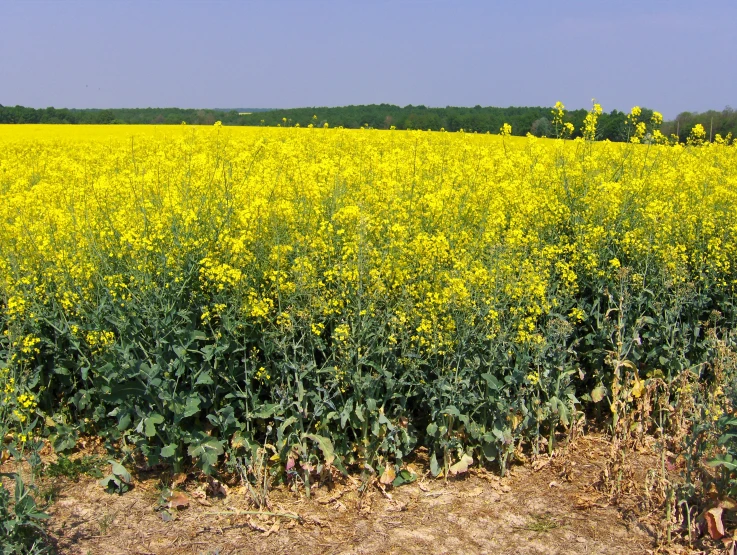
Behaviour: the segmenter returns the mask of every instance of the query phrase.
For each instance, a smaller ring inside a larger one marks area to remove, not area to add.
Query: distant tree
[[[541,117],[534,121],[530,129],[531,134],[537,137],[552,137],[555,135],[555,131],[552,125],[551,120],[547,117]]]
[[[101,124],[111,124],[115,119],[115,115],[112,110],[101,110],[96,114],[94,123]]]

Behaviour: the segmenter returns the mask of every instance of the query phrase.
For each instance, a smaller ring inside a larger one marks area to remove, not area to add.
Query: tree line
[[[498,133],[504,123],[512,125],[512,135],[555,136],[550,107],[455,107],[433,108],[420,105],[399,106],[388,104],[282,109],[234,109],[230,110],[165,108],[76,109],[43,108],[37,109],[20,106],[9,107],[0,105],[0,123],[99,124],[189,124],[210,125],[219,120],[225,125],[306,127],[310,125],[321,127],[328,123],[329,127],[391,129],[415,129]],[[676,133],[681,141],[685,141],[694,125],[701,123],[712,140],[718,134],[725,138],[729,133],[737,137],[737,112],[728,107],[721,111],[709,111],[701,113],[683,112],[674,120],[663,122],[662,131],[666,136]],[[597,140],[624,141],[628,140],[627,113],[616,110],[600,115],[597,130]],[[572,123],[575,129],[572,137],[581,136],[586,109],[566,111],[566,120]],[[653,111],[643,107],[640,121],[649,121]]]
[[[161,124],[166,125],[186,123],[188,124],[211,125],[216,121],[220,121],[225,125],[242,125],[239,114],[243,113],[260,111],[264,109],[220,110],[206,109],[158,108],[85,109],[49,108],[36,109],[22,106],[8,107],[0,104],[0,124]]]
[[[662,128],[662,132],[667,135],[673,134],[677,134],[681,142],[685,141],[689,134],[691,129],[697,124],[702,124],[707,135],[707,139],[711,141],[719,135],[725,139],[730,133],[733,137],[737,137],[737,112],[730,105],[720,111],[710,110],[702,113],[692,112],[683,112],[677,116],[674,120],[665,122]]]

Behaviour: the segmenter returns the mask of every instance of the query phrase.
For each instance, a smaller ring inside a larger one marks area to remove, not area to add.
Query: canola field
[[[506,467],[513,458],[547,449],[592,417],[611,422],[658,384],[714,383],[715,398],[721,391],[714,366],[708,364],[714,337],[734,326],[737,259],[737,146],[726,139],[704,144],[702,130],[686,145],[644,138],[652,123],[634,121],[632,143],[527,138],[442,132],[274,128],[102,126],[0,126],[0,420],[4,437],[26,444],[47,435],[59,451],[72,448],[81,434],[101,436],[133,460],[171,464],[177,471],[194,462],[209,472],[222,463],[247,465],[265,452],[273,467],[309,483],[311,473],[331,467],[395,471],[401,483],[403,461],[418,448],[427,448],[433,474],[462,472],[472,459]],[[593,110],[588,136],[595,137],[596,114]]]

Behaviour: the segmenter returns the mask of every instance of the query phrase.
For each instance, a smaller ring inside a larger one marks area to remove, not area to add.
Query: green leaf
[[[495,460],[498,453],[497,447],[495,443],[485,443],[482,447],[482,451],[484,456],[486,460],[490,462]]]
[[[417,475],[405,469],[398,474],[392,483],[392,487],[398,487],[402,485],[414,482],[417,478]]]
[[[355,408],[355,413],[357,417],[362,423],[365,422],[364,414],[363,412],[363,408],[359,405],[358,404]]]
[[[149,417],[145,419],[144,429],[146,437],[152,437],[156,435],[156,426],[164,422],[164,417],[157,413],[152,413]]]
[[[161,449],[161,453],[160,454],[162,458],[170,458],[175,456],[176,452],[176,444],[172,443],[172,444],[167,445]]]
[[[104,487],[108,493],[117,493],[121,494],[128,490],[128,485],[124,483],[117,477],[113,474],[110,474],[99,480],[98,483]]]
[[[433,477],[437,477],[440,473],[441,469],[438,463],[435,453],[433,453],[430,459],[430,471]]]
[[[499,382],[496,377],[489,373],[485,373],[480,376],[486,381],[489,388],[497,392],[500,388]]]
[[[131,414],[129,413],[125,413],[120,419],[118,423],[117,427],[119,431],[123,431],[127,430],[130,426],[131,422]]]
[[[350,418],[350,415],[353,409],[353,399],[349,398],[341,412],[340,419],[342,428],[345,428],[347,423]]]
[[[107,460],[111,465],[111,469],[113,474],[118,477],[121,481],[129,485],[131,481],[131,476],[128,470],[124,466],[117,462],[113,460]]]
[[[304,437],[312,440],[317,443],[318,446],[322,452],[326,464],[328,465],[332,464],[335,458],[334,448],[332,442],[326,437],[314,434],[304,434],[303,438]]]
[[[394,428],[393,424],[391,422],[384,414],[380,414],[378,419],[378,423],[382,425],[386,425],[387,426],[389,430],[393,430]]]
[[[124,401],[130,398],[142,398],[146,397],[147,389],[145,385],[135,380],[133,380],[122,384],[115,384],[110,393],[110,401],[114,402],[117,401]]]
[[[339,457],[336,456],[333,445],[329,438],[315,434],[304,434],[303,438],[310,439],[316,443],[323,454],[324,460],[326,465],[333,465],[341,471],[344,475],[348,475]]]
[[[183,417],[186,418],[192,416],[196,414],[200,411],[200,400],[199,396],[195,394],[188,397],[184,409]]]
[[[59,424],[56,428],[56,433],[51,437],[52,445],[56,453],[57,452],[62,452],[73,449],[76,445],[78,437],[78,432],[76,428],[63,424]]]
[[[203,469],[206,473],[217,463],[218,457],[224,453],[223,442],[209,436],[205,434],[201,434],[199,438],[188,447],[188,454],[198,460],[202,465]]]
[[[459,417],[460,413],[458,409],[455,406],[451,405],[441,411],[443,414],[451,416]]]
[[[195,386],[200,385],[210,385],[214,383],[211,375],[209,371],[203,371],[198,377],[195,383]]]
[[[276,411],[279,406],[278,404],[266,404],[259,410],[250,414],[251,418],[266,419],[273,417]]]

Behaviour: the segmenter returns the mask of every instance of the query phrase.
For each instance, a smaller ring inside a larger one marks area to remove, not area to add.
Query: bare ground
[[[171,510],[171,521],[161,510],[162,483],[168,480],[162,473],[136,477],[133,489],[121,496],[106,494],[94,478],[82,477],[78,483],[56,478],[54,501],[47,510],[51,517],[48,530],[60,554],[233,554],[290,553],[332,555],[396,553],[401,554],[449,553],[456,554],[632,554],[656,552],[656,532],[662,524],[662,514],[645,509],[638,491],[649,468],[656,468],[658,459],[651,449],[631,454],[630,498],[615,505],[595,485],[602,477],[610,445],[599,436],[583,436],[557,456],[515,466],[505,479],[481,469],[472,469],[465,477],[446,480],[425,476],[410,484],[386,491],[375,481],[360,494],[360,481],[354,478],[313,489],[311,499],[284,486],[270,490],[271,512],[281,516],[242,514],[254,510],[249,493],[243,487],[231,487],[226,496],[195,499],[206,485],[193,479],[177,488],[184,493],[180,510]]]

